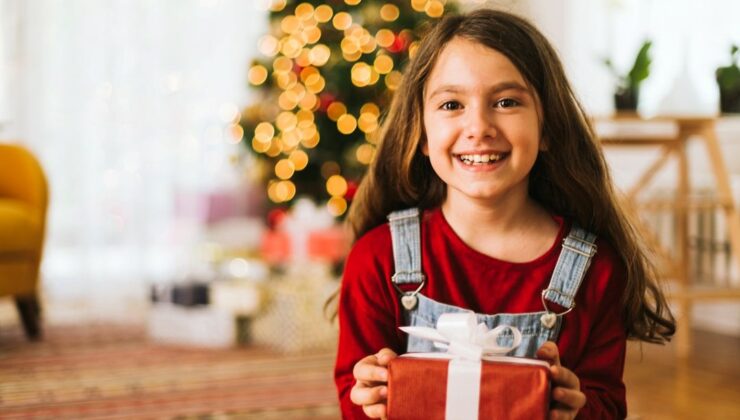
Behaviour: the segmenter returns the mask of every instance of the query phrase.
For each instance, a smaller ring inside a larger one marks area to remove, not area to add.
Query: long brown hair
[[[446,185],[434,172],[428,159],[419,150],[425,139],[423,123],[423,98],[426,82],[444,46],[455,37],[461,37],[498,51],[508,57],[540,99],[544,115],[542,133],[547,151],[540,152],[529,177],[529,195],[552,213],[560,215],[603,238],[613,246],[627,270],[626,287],[624,298],[624,322],[629,338],[659,343],[669,340],[675,331],[675,321],[657,284],[657,274],[646,247],[617,198],[604,157],[589,120],[571,88],[557,54],[545,37],[525,19],[502,11],[478,10],[465,15],[448,15],[427,33],[405,71],[402,84],[396,94],[383,124],[381,138],[375,158],[356,195],[348,216],[348,221],[356,238],[386,221],[386,216],[392,211],[410,207],[431,208],[441,205],[446,195]]]

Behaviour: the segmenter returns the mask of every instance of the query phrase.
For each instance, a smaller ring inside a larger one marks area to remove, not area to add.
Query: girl
[[[445,17],[424,39],[409,66],[386,119],[377,155],[356,196],[348,219],[357,238],[347,261],[339,299],[340,338],[335,375],[344,418],[385,417],[387,362],[401,352],[434,351],[431,343],[404,336],[398,325],[434,326],[440,313],[471,310],[491,328],[500,324],[518,326],[525,338],[512,355],[548,359],[553,377],[551,418],[620,418],[626,415],[625,389],[622,378],[627,337],[656,343],[666,342],[675,331],[675,323],[655,282],[654,270],[636,233],[616,198],[604,159],[586,116],[571,90],[555,51],[529,22],[501,11],[481,10],[466,15]]]

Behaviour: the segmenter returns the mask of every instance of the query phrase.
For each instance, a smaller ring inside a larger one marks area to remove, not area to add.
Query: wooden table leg
[[[690,187],[688,157],[686,151],[689,133],[680,132],[679,149],[677,154],[678,166],[678,181],[675,206],[676,224],[676,244],[677,272],[675,273],[681,296],[678,300],[678,312],[676,342],[677,355],[679,359],[685,359],[690,355],[691,347],[691,322],[692,302],[687,292],[690,286],[689,242],[688,231],[688,206]]]

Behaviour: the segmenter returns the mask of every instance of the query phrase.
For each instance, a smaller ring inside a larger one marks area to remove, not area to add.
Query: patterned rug
[[[272,419],[339,419],[332,373],[334,354],[323,353],[297,356],[280,356],[260,348],[237,348],[226,350],[207,350],[159,345],[148,341],[143,327],[107,325],[46,327],[43,342],[30,343],[25,340],[18,325],[0,326],[0,418],[135,418],[139,419],[180,418],[216,419],[227,418]]]

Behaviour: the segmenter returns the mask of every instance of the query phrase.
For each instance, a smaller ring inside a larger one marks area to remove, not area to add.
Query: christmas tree
[[[307,196],[320,203],[326,202],[330,212],[336,216],[344,214],[358,182],[373,159],[383,112],[388,107],[394,91],[399,85],[406,62],[413,57],[420,38],[428,23],[457,8],[453,0],[256,0],[270,11],[270,31],[258,41],[261,57],[252,62],[248,75],[250,85],[259,91],[259,100],[244,110],[240,121],[246,146],[255,155],[260,179],[264,182],[269,200],[275,204],[288,203],[297,196]]]

